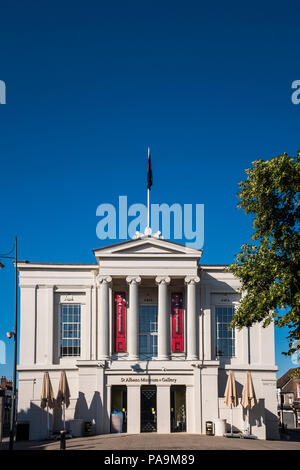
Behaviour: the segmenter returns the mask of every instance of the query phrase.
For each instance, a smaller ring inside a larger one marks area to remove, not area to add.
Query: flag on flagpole
[[[148,163],[147,180],[147,189],[150,190],[153,183],[152,174],[151,157],[150,153],[150,149],[148,146]]]

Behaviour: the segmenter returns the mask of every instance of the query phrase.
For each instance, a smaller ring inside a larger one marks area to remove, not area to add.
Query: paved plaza
[[[137,435],[127,434],[109,434],[78,438],[68,439],[66,443],[67,449],[72,450],[167,450],[199,450],[300,450],[300,442],[292,439],[298,439],[299,436],[293,437],[289,440],[272,441],[208,436],[182,433],[171,434],[165,434],[146,433]],[[15,450],[58,450],[61,444],[56,441],[21,441],[15,443]],[[7,449],[8,443],[6,438],[2,445],[1,449]]]

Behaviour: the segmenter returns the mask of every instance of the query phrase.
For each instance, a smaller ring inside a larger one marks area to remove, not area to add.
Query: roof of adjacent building
[[[282,389],[284,386],[287,393],[289,390],[286,389],[287,384],[290,382],[292,382],[292,379],[291,374],[298,368],[291,368],[277,380],[277,388]]]

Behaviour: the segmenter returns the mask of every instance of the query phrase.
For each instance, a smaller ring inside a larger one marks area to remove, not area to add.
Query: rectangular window
[[[300,384],[298,385],[297,386],[297,398],[300,399]]]
[[[60,307],[60,357],[73,356],[80,356],[80,349],[81,327],[81,304],[61,304]]]
[[[157,333],[158,329],[157,320],[157,305],[140,305],[139,310],[139,351],[141,359],[150,359],[157,356]]]
[[[224,307],[215,307],[216,325],[216,356],[219,357],[221,356],[226,357],[235,357],[235,329],[228,329],[228,326],[231,321],[233,317],[234,311],[234,307],[230,306]]]

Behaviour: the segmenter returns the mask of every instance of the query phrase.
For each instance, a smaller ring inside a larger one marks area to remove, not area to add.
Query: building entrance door
[[[111,389],[111,432],[127,432],[127,390],[126,386],[112,386]],[[118,430],[118,425],[119,421],[121,425],[121,429]]]
[[[186,386],[171,386],[171,432],[185,432],[186,430]]]
[[[142,386],[141,389],[141,432],[156,432],[157,430],[156,402],[156,386]]]

